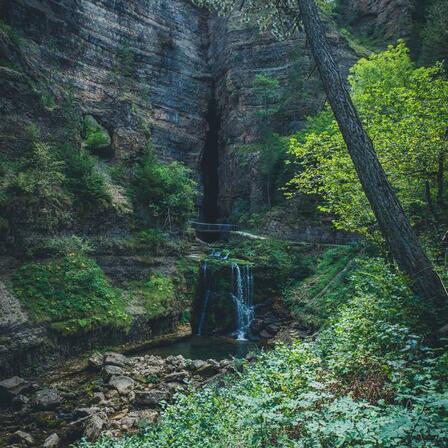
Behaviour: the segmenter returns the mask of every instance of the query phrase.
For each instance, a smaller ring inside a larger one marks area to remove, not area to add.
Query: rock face
[[[348,24],[355,30],[365,35],[375,38],[379,38],[383,41],[392,40],[401,37],[408,37],[411,32],[413,24],[413,19],[412,15],[416,0],[340,0],[339,5],[340,11],[344,22]]]
[[[253,209],[261,202],[256,154],[241,154],[240,146],[257,140],[261,102],[254,94],[253,82],[257,74],[266,74],[279,80],[283,100],[294,90],[294,101],[289,101],[278,118],[277,130],[283,133],[296,130],[303,122],[304,117],[320,108],[324,100],[303,35],[285,42],[278,42],[268,33],[260,33],[256,27],[242,24],[237,15],[227,19],[217,17],[205,10],[196,8],[187,0],[162,1],[136,0],[129,2],[110,2],[103,0],[89,0],[82,2],[55,2],[51,0],[5,0],[0,7],[0,14],[26,38],[26,44],[21,46],[21,56],[10,54],[6,59],[19,59],[18,64],[27,75],[41,80],[58,99],[62,89],[70,87],[84,115],[109,132],[112,159],[133,159],[145,146],[150,132],[158,157],[164,160],[179,159],[188,164],[201,180],[201,164],[207,130],[213,121],[219,121],[219,134],[216,142],[211,142],[219,151],[219,211],[222,217],[229,215],[237,197],[248,202]],[[20,82],[21,73],[2,69],[0,79],[10,84],[4,98],[12,97],[1,125],[4,144],[14,151],[14,143],[25,138],[26,125],[36,121],[42,128],[44,136],[55,136],[66,123],[51,107],[38,107],[39,99]],[[353,52],[337,34],[331,31],[330,38],[342,67],[346,70],[355,60]],[[209,107],[211,98],[216,98],[217,109],[212,117]],[[291,81],[295,73],[300,73],[299,80]]]

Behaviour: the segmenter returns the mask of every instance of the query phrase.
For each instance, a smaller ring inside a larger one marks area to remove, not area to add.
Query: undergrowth
[[[159,423],[148,427],[138,435],[120,439],[104,438],[93,444],[81,443],[81,447],[148,448],[264,448],[279,447],[296,448],[333,447],[356,448],[441,448],[448,445],[448,353],[445,348],[430,349],[423,344],[427,329],[417,320],[419,304],[407,286],[404,278],[382,259],[361,256],[347,279],[345,304],[331,311],[316,341],[295,342],[292,346],[279,345],[272,351],[260,353],[256,362],[227,377],[224,383],[178,394],[175,403],[166,407]],[[322,268],[334,253],[323,257],[320,264]]]

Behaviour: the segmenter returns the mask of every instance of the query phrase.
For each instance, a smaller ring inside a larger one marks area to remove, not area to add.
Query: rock
[[[62,402],[62,398],[59,393],[57,389],[51,388],[48,388],[37,391],[34,399],[34,403],[35,407],[39,409],[48,410],[56,408]]]
[[[118,375],[116,376],[123,375],[123,370],[122,368],[115,365],[107,365],[103,368],[102,372],[102,376],[107,380],[108,380],[113,376]]]
[[[103,392],[95,392],[92,399],[93,402],[98,403],[104,402],[106,399],[106,398]]]
[[[257,354],[254,352],[251,352],[247,353],[247,354],[245,358],[248,362],[252,362],[256,360],[257,358]]]
[[[275,324],[271,324],[267,326],[266,330],[272,334],[276,334],[279,330],[279,326]]]
[[[199,369],[207,364],[206,361],[202,360],[191,360],[188,366],[189,369],[195,371]]]
[[[204,365],[195,371],[195,374],[199,375],[204,378],[209,378],[219,373],[220,373],[220,367],[218,363],[217,364],[217,365],[206,362],[205,365]]]
[[[124,427],[127,429],[132,428],[137,423],[137,419],[133,417],[126,417],[120,420],[120,424],[124,429]]]
[[[185,381],[190,375],[187,371],[183,370],[182,370],[178,372],[174,372],[168,375],[163,380],[169,383],[170,382],[180,383]]]
[[[145,405],[154,406],[159,404],[163,401],[168,401],[170,397],[169,392],[162,390],[151,390],[147,391],[135,391],[135,403],[139,405]]]
[[[132,378],[125,376],[114,376],[109,380],[109,385],[116,389],[120,395],[125,395],[132,391],[134,388],[134,381]]]
[[[30,399],[24,395],[20,395],[22,394],[15,396],[12,401],[12,405],[13,405],[15,409],[20,409],[24,406],[28,404],[30,401]]]
[[[127,357],[121,354],[112,352],[109,352],[105,354],[104,364],[107,365],[112,365],[120,367],[123,367],[128,364],[129,361]]]
[[[92,416],[98,414],[101,410],[101,408],[95,406],[93,407],[87,407],[79,408],[75,409],[74,413],[77,418],[80,418],[88,416]]]
[[[106,399],[110,400],[118,396],[118,391],[114,389],[110,390],[105,393]]]
[[[94,353],[88,360],[88,366],[95,370],[101,370],[104,364],[104,355],[99,353]]]
[[[0,398],[5,400],[5,401],[9,402],[15,397],[25,392],[31,388],[30,383],[18,376],[15,376],[4,380],[0,382]]]
[[[105,422],[97,415],[93,415],[89,419],[85,428],[84,435],[89,441],[96,441],[99,437],[104,426]]]
[[[135,411],[129,414],[129,417],[133,417],[136,418],[137,422],[139,422],[143,421],[147,423],[152,423],[156,422],[159,417],[159,412],[153,409],[145,409],[143,410]]]
[[[183,369],[185,368],[187,363],[186,362],[185,358],[181,355],[176,355],[178,356],[169,356],[166,358],[166,362],[171,365],[178,369]]]
[[[55,448],[59,446],[60,440],[59,436],[55,433],[54,433],[45,439],[43,446],[43,448]]]
[[[14,440],[18,441],[19,442],[24,443],[31,446],[35,444],[35,441],[33,436],[28,433],[24,432],[25,431],[17,430],[13,435]]]
[[[268,339],[272,338],[272,334],[265,329],[263,330],[259,333],[260,338],[263,339]]]

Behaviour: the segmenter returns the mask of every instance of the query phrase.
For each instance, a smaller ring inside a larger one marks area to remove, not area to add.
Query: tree
[[[195,0],[198,4],[210,6],[223,13],[227,13],[236,8],[246,13],[247,17],[255,17],[261,28],[273,27],[274,33],[281,33],[282,29],[303,26],[330,105],[332,109],[358,176],[377,220],[382,234],[388,245],[391,253],[401,269],[411,278],[414,291],[429,302],[439,310],[446,309],[448,294],[441,280],[421,246],[399,201],[387,178],[375,152],[373,144],[363,126],[349,94],[348,88],[333,57],[315,0]],[[437,314],[429,305],[426,318],[432,321]]]
[[[378,157],[411,221],[416,224],[427,223],[428,210],[439,217],[441,210],[431,198],[436,197],[443,202],[445,174],[439,165],[448,150],[445,137],[448,118],[448,82],[442,77],[443,71],[441,65],[417,68],[411,59],[406,45],[402,42],[396,46],[361,60],[352,68],[350,77],[351,95],[362,120],[374,143]],[[334,222],[337,228],[361,233],[370,238],[378,237],[378,226],[350,159],[344,140],[331,111],[327,108],[316,116],[309,119],[307,128],[290,140],[290,151],[297,159],[301,167],[291,183],[302,192],[320,195],[324,200],[321,209],[336,216]]]

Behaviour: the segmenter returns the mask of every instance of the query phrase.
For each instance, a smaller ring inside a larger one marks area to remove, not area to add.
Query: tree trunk
[[[297,0],[300,9],[302,22],[329,101],[353,162],[364,191],[370,203],[382,233],[394,258],[402,271],[411,277],[413,291],[431,303],[427,308],[426,318],[434,325],[434,317],[444,318],[436,311],[446,308],[448,295],[441,280],[421,246],[387,178],[375,152],[372,141],[364,129],[352,101],[347,87],[334,60],[317,7],[314,0]]]

